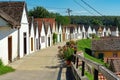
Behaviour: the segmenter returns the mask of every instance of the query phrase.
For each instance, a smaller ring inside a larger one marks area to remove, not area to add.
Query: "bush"
[[[66,60],[70,60],[71,62],[74,51],[72,48],[66,47],[68,48],[64,51],[63,51],[65,59]]]
[[[10,72],[16,71],[14,70],[16,69],[11,68],[13,67],[5,66],[3,64],[1,59],[0,62],[0,75]]]

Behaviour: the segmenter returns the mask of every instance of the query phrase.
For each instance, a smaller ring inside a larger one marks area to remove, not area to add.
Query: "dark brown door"
[[[8,58],[9,62],[12,62],[12,36],[8,37]]]
[[[24,43],[24,49],[23,47],[24,51],[24,56],[27,52],[27,37],[26,39],[27,34],[25,33],[23,34],[24,38],[24,40],[23,38],[24,42],[23,45]]]
[[[33,38],[31,38],[31,51],[33,51]]]
[[[48,46],[50,46],[50,37],[48,37]]]

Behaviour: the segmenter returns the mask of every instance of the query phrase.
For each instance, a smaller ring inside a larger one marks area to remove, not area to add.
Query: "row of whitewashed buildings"
[[[48,47],[53,45],[53,33],[56,33],[57,35],[57,42],[60,42],[68,40],[73,39],[91,38],[91,34],[96,34],[96,35],[101,37],[104,36],[108,36],[110,35],[115,36],[119,36],[119,32],[117,27],[114,27],[114,30],[111,29],[113,28],[97,27],[98,26],[94,27],[86,26],[82,25],[82,26],[71,25],[67,26],[63,26],[59,24],[57,24],[54,18],[34,18],[32,17],[28,18],[27,11],[27,6],[25,2],[12,2],[8,1],[10,2],[0,2],[0,58],[3,62],[5,65],[13,61],[23,57],[41,49]]]

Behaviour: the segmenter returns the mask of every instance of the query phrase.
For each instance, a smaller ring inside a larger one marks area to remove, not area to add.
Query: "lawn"
[[[4,66],[1,60],[0,61],[0,75],[6,74],[6,73],[15,71],[15,69],[13,69],[13,68],[8,66]]]
[[[89,55],[85,52],[85,48],[90,49],[91,49],[91,45],[92,41],[91,39],[81,39],[83,40],[79,40],[77,41],[78,51],[81,50],[84,52],[85,59],[86,58],[90,60],[94,61],[107,67],[109,66],[107,65],[100,59],[98,59],[94,57]]]

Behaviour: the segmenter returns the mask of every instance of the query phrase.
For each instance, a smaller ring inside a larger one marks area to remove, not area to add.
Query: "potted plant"
[[[64,53],[64,57],[66,61],[67,65],[69,65],[71,63],[74,51],[72,48],[68,47],[66,47],[63,52]]]

